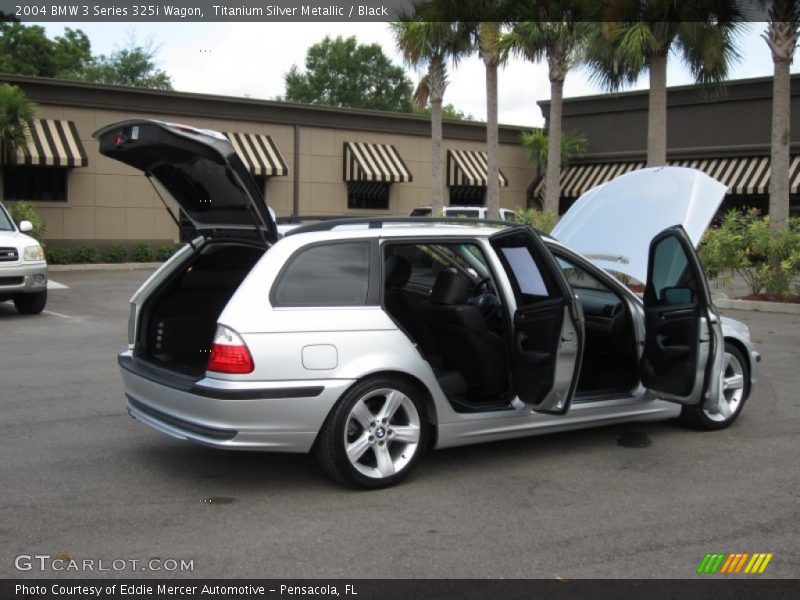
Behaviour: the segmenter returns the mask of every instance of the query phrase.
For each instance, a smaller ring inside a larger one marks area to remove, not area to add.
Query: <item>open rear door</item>
[[[570,407],[577,383],[584,345],[584,325],[581,307],[554,258],[534,230],[529,227],[516,227],[504,230],[492,236],[491,241],[511,284],[514,296],[513,330],[511,344],[512,377],[514,388],[520,400],[535,411],[563,415]]]
[[[645,325],[645,345],[641,363],[641,379],[651,396],[682,404],[696,404],[707,398],[717,398],[721,378],[724,343],[719,316],[711,300],[708,285],[691,241],[681,225],[665,229],[655,236],[650,245],[646,285],[644,295]]]

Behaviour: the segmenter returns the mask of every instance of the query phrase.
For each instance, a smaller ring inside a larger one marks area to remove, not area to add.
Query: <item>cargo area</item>
[[[205,371],[218,317],[235,291],[265,251],[263,247],[235,242],[213,242],[206,245],[187,261],[177,265],[173,274],[147,298],[142,308],[135,352],[136,357],[187,375],[201,377]]]

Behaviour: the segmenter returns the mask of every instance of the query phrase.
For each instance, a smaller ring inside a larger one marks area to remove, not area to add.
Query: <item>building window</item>
[[[61,167],[48,167],[6,166],[3,171],[3,177],[4,199],[10,200],[54,201],[67,202],[67,185],[68,169]]]
[[[389,208],[389,183],[377,182],[348,182],[348,209],[361,209],[384,210]]]
[[[485,205],[486,187],[482,186],[451,186],[450,191],[449,205],[460,205],[481,206]]]

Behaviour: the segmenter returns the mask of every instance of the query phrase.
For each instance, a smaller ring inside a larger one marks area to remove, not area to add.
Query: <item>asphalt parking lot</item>
[[[132,420],[125,411],[115,354],[125,346],[129,296],[150,272],[63,272],[52,277],[68,287],[51,291],[46,314],[20,317],[9,302],[0,304],[0,577],[102,576],[107,577],[339,577],[378,578],[475,577],[534,578],[691,577],[706,552],[774,552],[774,557],[763,577],[797,577],[800,572],[800,316],[729,311],[728,315],[748,323],[762,352],[762,378],[738,421],[727,430],[711,433],[688,431],[673,423],[635,424],[431,452],[400,487],[374,492],[349,491],[328,480],[311,457],[218,451],[171,439]],[[14,558],[24,553],[106,561],[156,558],[194,561],[191,572],[133,570],[94,572],[17,571]]]

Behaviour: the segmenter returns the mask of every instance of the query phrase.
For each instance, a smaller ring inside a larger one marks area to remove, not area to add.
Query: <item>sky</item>
[[[150,41],[158,48],[157,65],[172,76],[173,88],[182,91],[264,99],[273,99],[284,92],[283,76],[293,64],[303,67],[307,48],[327,35],[355,36],[360,43],[378,43],[396,64],[403,64],[387,23],[152,23],[86,23],[66,24],[83,30],[89,37],[94,54],[107,54],[126,45],[132,35],[138,43]],[[536,101],[550,99],[546,65],[514,59],[499,72],[499,122],[505,124],[536,127],[543,125],[543,118]],[[480,120],[485,120],[485,84],[483,63],[478,57],[471,57],[450,70],[445,102]],[[772,75],[773,66],[769,50],[761,35],[765,28],[765,23],[748,23],[740,35],[737,46],[742,57],[732,70],[731,79]],[[593,83],[586,71],[578,69],[569,72],[565,85],[565,97],[571,97],[603,93],[602,89]],[[690,84],[693,79],[677,57],[671,57],[668,64],[668,86]],[[49,37],[62,34],[65,24],[41,22]],[[629,89],[646,89],[648,82],[645,76]],[[792,72],[800,72],[800,48],[792,65]],[[423,73],[406,68],[415,85]]]

